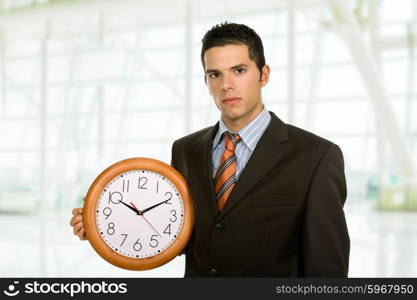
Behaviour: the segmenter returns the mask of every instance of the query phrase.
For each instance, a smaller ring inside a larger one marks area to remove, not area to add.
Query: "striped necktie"
[[[220,163],[215,174],[213,181],[215,195],[219,211],[222,210],[231,192],[234,187],[236,180],[236,157],[235,150],[236,146],[240,140],[240,136],[226,131],[224,134],[225,140],[225,149],[221,158]]]

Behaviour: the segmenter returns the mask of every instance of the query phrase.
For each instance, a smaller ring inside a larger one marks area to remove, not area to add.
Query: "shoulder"
[[[319,161],[329,153],[335,153],[336,156],[342,156],[341,150],[336,144],[329,140],[314,133],[290,124],[285,123],[278,118],[275,114],[271,112],[272,117],[270,127],[273,131],[272,135],[277,136],[272,139],[276,141],[278,140],[286,145],[289,155],[295,158],[305,158],[314,161]]]
[[[285,141],[290,143],[297,147],[306,148],[329,147],[335,144],[329,140],[304,129],[298,127],[284,122],[279,118],[271,111],[271,122],[269,128],[273,132],[271,132],[275,139],[281,142]]]
[[[321,162],[325,158],[331,161],[343,161],[343,155],[342,151],[338,145],[327,139],[308,131],[292,125],[286,125],[287,127],[289,141],[291,145],[291,150],[294,155],[299,155],[312,161],[316,161]]]
[[[214,126],[210,126],[185,136],[178,139],[174,142],[174,146],[184,146],[195,145],[208,138],[211,138],[214,131],[215,132],[216,125]]]
[[[304,145],[309,145],[313,146],[314,145],[331,146],[334,144],[333,142],[316,134],[301,128],[294,126],[295,125],[286,124],[289,139],[293,140],[298,143],[300,143]]]

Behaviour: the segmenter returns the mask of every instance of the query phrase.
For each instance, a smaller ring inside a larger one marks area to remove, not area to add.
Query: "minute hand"
[[[141,211],[142,214],[162,204],[168,201],[170,199],[166,200],[165,200],[161,202],[147,208],[142,210]]]

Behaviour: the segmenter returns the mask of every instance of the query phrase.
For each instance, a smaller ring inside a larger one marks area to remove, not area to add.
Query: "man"
[[[215,126],[207,128],[177,140],[172,147],[172,164],[188,181],[194,200],[196,222],[192,236],[185,250],[186,258],[186,277],[206,276],[317,277],[347,276],[350,244],[343,208],[346,198],[346,188],[343,157],[339,147],[331,142],[301,129],[284,123],[273,113],[267,111],[262,102],[262,88],[268,83],[270,68],[265,62],[261,38],[246,25],[225,23],[215,26],[204,35],[201,55],[207,87],[221,113],[221,119]],[[81,239],[85,239],[78,208],[73,210],[75,215],[71,221],[75,232]]]

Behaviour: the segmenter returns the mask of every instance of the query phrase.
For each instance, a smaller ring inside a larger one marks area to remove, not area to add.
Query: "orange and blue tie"
[[[229,196],[235,185],[236,179],[236,157],[235,150],[237,145],[240,140],[240,136],[229,132],[224,132],[225,142],[225,149],[221,158],[219,166],[216,171],[213,181],[215,196],[217,203],[218,209],[220,212],[223,208]]]

